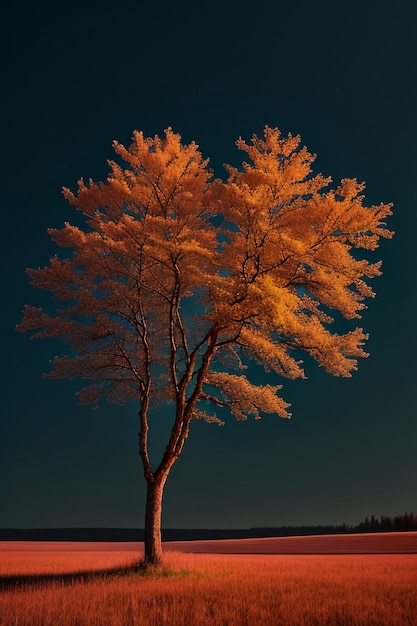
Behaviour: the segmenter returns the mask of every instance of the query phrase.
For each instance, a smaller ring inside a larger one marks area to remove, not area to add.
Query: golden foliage
[[[288,418],[287,405],[277,394],[279,386],[251,384],[246,375],[236,373],[249,358],[284,378],[306,377],[300,354],[307,354],[333,375],[348,376],[356,369],[358,358],[367,356],[362,347],[366,337],[361,328],[347,329],[341,321],[360,318],[365,299],[374,295],[367,281],[380,274],[380,263],[371,263],[353,250],[376,250],[380,237],[392,237],[383,220],[391,214],[390,205],[364,206],[364,185],[347,178],[332,190],[331,179],[311,172],[315,157],[300,145],[300,137],[282,137],[279,130],[266,127],[262,139],[254,135],[250,144],[239,138],[237,145],[249,157],[240,170],[227,165],[227,181],[215,180],[196,144],[182,145],[180,136],[168,128],[163,138],[148,138],[136,131],[128,149],[114,141],[114,149],[122,164],[109,160],[110,174],[105,182],[79,181],[77,192],[62,191],[71,204],[87,217],[84,229],[69,224],[49,231],[57,246],[73,250],[70,258],[52,258],[48,267],[28,271],[34,286],[48,290],[65,306],[53,315],[34,307],[27,307],[20,330],[33,330],[35,337],[57,337],[69,345],[70,355],[56,358],[50,378],[79,376],[93,381],[81,394],[81,401],[95,404],[102,396],[119,403],[137,397],[143,408],[143,420],[150,401],[161,396],[177,404],[176,439],[172,441],[172,452],[188,432],[188,427],[179,427],[193,418],[221,422],[203,403],[228,407],[238,419],[269,412]]]
[[[209,371],[206,376],[205,381],[208,385],[213,386],[220,390],[222,398],[227,405],[234,416],[240,420],[245,420],[249,414],[254,415],[255,419],[260,419],[260,412],[276,414],[287,419],[291,415],[285,410],[290,406],[275,394],[281,387],[280,385],[276,386],[267,385],[261,386],[251,384],[245,376],[241,375],[232,375],[225,372],[219,372]]]

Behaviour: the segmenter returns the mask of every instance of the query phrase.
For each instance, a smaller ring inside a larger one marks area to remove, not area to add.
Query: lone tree
[[[50,291],[64,305],[51,315],[40,308],[27,306],[19,330],[35,331],[33,337],[54,337],[68,344],[69,355],[55,357],[49,379],[80,377],[91,381],[80,393],[80,401],[96,406],[102,397],[118,404],[137,399],[140,426],[139,452],[147,485],[145,525],[145,564],[161,563],[161,515],[163,490],[171,468],[181,454],[193,418],[222,425],[220,417],[226,408],[239,420],[267,413],[289,418],[288,405],[279,395],[280,386],[251,384],[246,362],[252,360],[283,378],[306,378],[300,356],[305,352],[330,374],[347,377],[357,368],[357,358],[367,356],[362,347],[367,337],[360,327],[344,333],[331,332],[332,312],[349,320],[360,317],[364,299],[374,295],[367,280],[380,274],[380,262],[370,263],[353,249],[376,250],[380,237],[392,237],[383,220],[391,214],[390,205],[363,206],[363,184],[348,178],[330,190],[331,179],[312,174],[311,165],[315,157],[300,145],[300,137],[282,137],[278,129],[265,127],[263,139],[253,135],[250,145],[240,138],[236,145],[250,157],[240,170],[227,165],[227,182],[214,179],[196,144],[182,145],[180,136],[168,128],[164,137],[145,138],[141,132],[135,132],[129,149],[115,141],[114,148],[123,165],[109,160],[110,172],[106,182],[79,181],[76,194],[64,187],[64,197],[86,217],[84,230],[68,223],[61,229],[48,230],[57,246],[72,249],[72,253],[61,259],[54,257],[46,268],[27,270],[34,286]],[[162,459],[151,460],[148,447],[149,413],[152,406],[159,407],[160,419],[169,420],[170,432]]]

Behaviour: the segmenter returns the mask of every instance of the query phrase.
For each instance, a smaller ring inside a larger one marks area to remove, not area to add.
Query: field
[[[313,626],[417,626],[417,533],[389,533],[386,537],[374,535],[311,537],[201,542],[166,544],[163,570],[146,574],[131,567],[138,559],[138,544],[101,544],[0,542],[0,626]],[[188,552],[193,545],[195,553]]]

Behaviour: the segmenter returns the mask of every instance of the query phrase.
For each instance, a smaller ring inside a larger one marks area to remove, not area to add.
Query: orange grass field
[[[129,568],[138,558],[140,544],[108,543],[0,542],[0,626],[7,626],[235,626],[417,626],[417,532],[373,535],[354,535],[198,542],[165,543],[164,567],[158,572],[146,573]],[[192,545],[197,552],[189,553]]]

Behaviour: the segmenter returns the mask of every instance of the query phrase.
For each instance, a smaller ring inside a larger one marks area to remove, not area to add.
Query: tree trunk
[[[166,478],[162,480],[155,480],[152,482],[148,482],[147,489],[147,493],[145,519],[145,552],[144,565],[160,566],[162,558],[161,523],[163,490]]]

